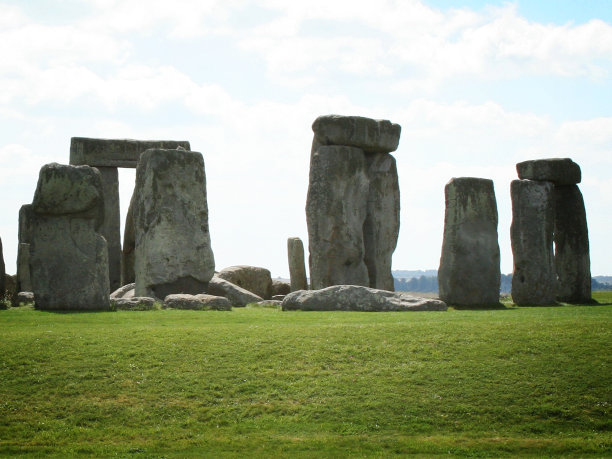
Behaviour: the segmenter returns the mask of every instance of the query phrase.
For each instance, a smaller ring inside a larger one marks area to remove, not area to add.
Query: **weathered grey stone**
[[[478,178],[462,177],[451,179],[445,187],[445,218],[444,235],[438,277],[440,299],[449,304],[468,306],[494,305],[499,303],[500,289],[500,252],[497,233],[498,217],[494,188],[491,180]]]
[[[137,168],[133,207],[135,240],[135,273],[136,295],[163,298],[172,293],[189,293],[194,294],[206,292],[208,283],[214,273],[214,259],[210,241],[204,163],[202,155],[197,152],[176,150],[150,149],[142,154]]]
[[[118,171],[116,167],[104,167],[98,166],[101,176],[104,207],[104,220],[100,232],[107,242],[109,265],[109,279],[111,291],[116,289],[121,285],[121,245],[120,222],[120,207],[119,190]]]
[[[273,295],[271,299],[272,300],[279,301],[281,301],[285,298],[286,294],[282,294],[284,295]],[[290,293],[289,291],[287,294]]]
[[[288,259],[290,278],[290,291],[303,290],[307,289],[308,287],[305,264],[303,241],[298,237],[292,237],[287,240],[288,254]]]
[[[16,305],[22,305],[33,304],[35,300],[34,295],[34,293],[29,291],[21,291],[17,293]]]
[[[554,266],[553,251],[554,207],[553,184],[549,182],[541,182],[526,180],[513,180],[511,185],[512,211],[513,217],[511,228],[511,241],[514,260],[514,267],[512,283],[512,297],[515,304],[520,305],[549,305],[555,303],[556,291],[556,278]]]
[[[571,185],[581,183],[581,171],[579,165],[574,162],[569,158],[551,158],[549,159],[532,160],[521,162],[516,165],[519,178],[527,180],[544,181],[552,182],[556,185]]]
[[[27,204],[21,206],[19,213],[18,232],[18,239],[20,243],[30,243],[31,239],[31,235],[32,231],[31,224],[33,213],[32,206],[31,204]]]
[[[3,256],[3,255],[2,241],[0,237],[0,299],[4,298],[5,292],[5,274],[6,276],[5,268],[5,264]]]
[[[103,220],[102,186],[99,170],[86,166],[68,166],[53,163],[42,167],[32,207],[30,255],[31,282],[37,308],[51,310],[96,310],[109,308],[108,253],[106,241],[98,232]]]
[[[367,168],[369,181],[369,189],[367,201],[367,215],[363,227],[364,249],[365,247],[364,261],[368,269],[369,287],[391,291],[394,291],[394,280],[391,272],[392,256],[397,244],[400,222],[400,206],[399,183],[395,159],[392,155],[385,153],[366,155]]]
[[[30,247],[31,269],[31,280],[37,308],[48,310],[100,310],[109,308],[108,253],[106,242],[102,236],[96,232],[93,219],[74,218],[69,216],[37,216],[34,221],[32,242]]]
[[[271,297],[273,300],[275,296],[283,295],[283,296],[291,292],[291,286],[289,283],[275,279],[272,282],[272,293]]]
[[[312,128],[318,142],[322,145],[333,145],[357,147],[369,153],[386,153],[394,151],[398,148],[401,129],[400,125],[392,123],[388,120],[377,120],[356,116],[324,115],[317,118],[313,123]]]
[[[126,284],[135,282],[135,274],[134,270],[135,256],[135,235],[134,230],[133,207],[134,198],[133,195],[126,216],[122,251],[121,270],[121,283],[125,285]]]
[[[223,269],[216,274],[219,278],[224,279],[259,296],[264,299],[269,299],[272,295],[272,282],[270,270],[260,267],[239,265],[237,266],[231,266]]]
[[[94,218],[96,225],[96,229],[102,224],[104,217],[103,194],[102,190],[101,175],[97,169],[87,166],[74,166],[53,163],[42,166],[32,204],[32,211],[39,215],[73,215],[85,218]]]
[[[115,299],[124,298],[128,292],[133,292],[135,288],[135,283],[129,283],[119,288],[110,294],[110,299]]]
[[[282,310],[289,310],[334,311],[334,310],[355,311],[447,311],[447,305],[440,300],[415,297],[402,292],[392,292],[360,286],[346,285],[336,285],[319,290],[305,290],[293,292],[286,296],[282,303]]]
[[[155,299],[148,297],[132,297],[128,298],[111,298],[111,308],[115,310],[132,310],[134,311],[151,310],[155,308]]]
[[[19,243],[18,247],[17,262],[17,277],[18,287],[20,291],[32,291],[32,287],[30,273],[30,244],[24,243]]]
[[[227,298],[220,296],[211,295],[207,294],[199,294],[195,297],[204,303],[205,307],[216,310],[231,310],[231,304]]]
[[[70,164],[77,165],[84,165],[108,167],[117,167],[136,168],[140,155],[148,149],[176,149],[181,146],[186,150],[190,150],[190,145],[188,141],[159,140],[110,139],[89,138],[79,137],[73,137],[71,140],[70,153]]]
[[[164,307],[167,308],[179,309],[198,310],[230,310],[231,306],[226,298],[218,297],[210,295],[170,294],[164,300]]]
[[[5,283],[5,287],[4,298],[13,306],[18,305],[17,300],[18,289],[17,288],[17,280],[16,275],[5,274],[4,279]]]
[[[209,282],[207,293],[211,295],[221,296],[227,298],[232,306],[239,307],[243,307],[250,303],[256,303],[263,300],[261,297],[226,280],[214,275]]]
[[[592,301],[591,289],[590,257],[588,232],[585,207],[582,195],[577,185],[560,185],[554,187],[555,215],[554,233],[555,253],[555,268],[558,280],[557,293],[557,300],[570,303],[588,303]]]
[[[319,146],[311,155],[309,186],[306,207],[306,213],[309,237],[311,288],[318,289],[333,285],[369,285],[368,271],[364,261],[363,225],[365,220],[369,186],[364,152],[360,148],[337,146]]]
[[[278,308],[282,306],[282,301],[278,300],[268,299],[269,300],[264,300],[257,303],[256,304],[257,306],[264,307]]]

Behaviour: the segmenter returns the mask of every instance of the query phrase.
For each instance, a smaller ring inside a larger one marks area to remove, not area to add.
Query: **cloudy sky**
[[[268,267],[274,276],[287,276],[286,239],[295,235],[307,241],[305,206],[313,119],[330,113],[390,119],[403,127],[397,158],[401,192],[401,230],[393,269],[437,269],[443,232],[444,186],[451,177],[472,176],[494,179],[498,206],[502,272],[511,272],[509,187],[518,161],[550,157],[570,157],[580,164],[583,174],[582,188],[588,213],[593,275],[612,274],[612,14],[609,0],[520,0],[514,1],[372,0],[90,0],[0,0],[0,231],[8,273],[15,273],[18,210],[22,204],[31,203],[40,166],[50,162],[68,163],[71,136],[190,140],[192,149],[205,155],[212,244],[218,268],[241,263]],[[122,213],[126,210],[134,183],[134,170],[120,170]]]

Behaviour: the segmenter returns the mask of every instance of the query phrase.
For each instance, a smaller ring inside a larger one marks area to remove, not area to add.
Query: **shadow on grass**
[[[501,303],[496,304],[478,305],[459,305],[449,304],[449,306],[456,310],[511,310],[516,308],[510,307]]]

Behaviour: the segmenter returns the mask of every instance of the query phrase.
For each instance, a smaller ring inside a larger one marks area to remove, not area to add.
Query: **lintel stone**
[[[550,158],[546,159],[532,160],[521,162],[516,165],[519,178],[523,180],[546,181],[551,182],[556,185],[573,185],[581,182],[581,170],[578,164],[573,161],[569,158]]]

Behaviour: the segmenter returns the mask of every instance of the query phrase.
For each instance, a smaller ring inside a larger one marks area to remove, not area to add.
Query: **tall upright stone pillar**
[[[445,188],[445,219],[444,234],[438,278],[440,299],[449,304],[468,306],[477,306],[494,305],[499,303],[500,271],[500,251],[498,243],[498,215],[493,184],[489,179],[462,177],[451,179]]]
[[[122,285],[130,284],[135,282],[135,274],[134,270],[135,256],[135,240],[134,225],[133,208],[134,196],[132,196],[126,216],[123,241],[121,267],[121,281]]]
[[[588,303],[592,301],[591,292],[590,254],[586,213],[583,198],[577,184],[581,182],[581,171],[579,165],[568,158],[553,158],[525,161],[517,164],[517,171],[520,179],[552,183],[554,196],[552,204],[554,217],[553,233],[555,250],[554,259],[555,272],[557,277],[556,296],[557,300],[572,303]]]
[[[135,241],[135,295],[154,297],[162,299],[168,295],[177,293],[198,294],[207,292],[209,282],[214,274],[214,259],[210,241],[204,162],[201,153],[184,150],[150,149],[142,153],[136,172],[136,184],[133,201],[133,210]]]
[[[108,250],[110,291],[114,291],[121,286],[121,245],[120,222],[120,205],[119,192],[118,169],[115,167],[106,167],[98,166],[97,169],[101,172],[102,185],[104,200],[104,220],[101,231],[107,242]]]
[[[18,231],[18,236],[17,271],[17,287],[18,291],[32,291],[30,271],[30,244],[32,236],[32,225],[33,213],[31,204],[26,204],[21,207],[19,212]]]
[[[399,228],[399,189],[395,159],[388,153],[397,149],[401,127],[387,120],[377,120],[354,116],[327,115],[319,117],[313,123],[314,136],[311,153],[310,178],[306,210],[309,236],[311,288],[319,289],[333,285],[351,284],[393,290],[393,279],[391,273],[391,256],[396,247]]]
[[[5,275],[6,277],[5,269],[5,265],[3,255],[2,241],[0,237],[0,299],[3,299],[5,294]]]
[[[291,291],[304,290],[308,289],[307,279],[305,266],[304,249],[303,244],[301,239],[297,237],[288,238],[287,244]]]
[[[513,180],[511,184],[511,193],[513,217],[511,228],[511,242],[514,259],[514,266],[512,284],[512,297],[515,304],[520,305],[549,305],[555,302],[557,284],[554,266],[553,243],[554,214],[553,197],[554,187],[552,183],[527,180]]]

